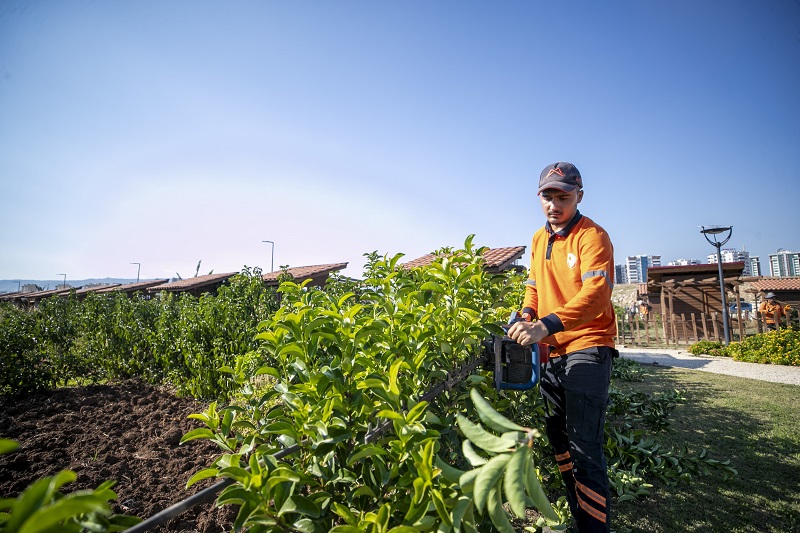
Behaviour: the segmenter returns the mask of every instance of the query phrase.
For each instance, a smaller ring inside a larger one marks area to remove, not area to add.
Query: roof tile
[[[340,263],[316,265],[286,268],[286,272],[292,275],[295,280],[303,280],[309,278],[319,277],[325,274],[341,270],[347,267],[348,262]],[[261,275],[264,282],[277,282],[278,277],[284,272],[280,270]]]
[[[516,246],[513,247],[489,248],[483,251],[483,257],[486,262],[487,269],[505,269],[524,254],[526,246]],[[437,257],[433,254],[427,254],[413,260],[403,263],[404,267],[415,268],[431,264]]]
[[[796,290],[800,290],[800,277],[783,277],[779,278],[763,278],[757,281],[751,282],[751,287],[757,290],[765,291]]]

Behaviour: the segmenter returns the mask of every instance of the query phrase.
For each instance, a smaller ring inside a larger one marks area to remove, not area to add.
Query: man
[[[784,308],[775,299],[774,293],[768,292],[765,296],[765,300],[759,305],[759,311],[762,315],[766,323],[767,330],[772,331],[777,329],[777,324],[780,322],[781,318],[784,314]]]
[[[613,247],[608,235],[602,228],[577,210],[584,194],[582,178],[576,167],[570,163],[560,162],[545,167],[540,176],[538,193],[546,220],[545,226],[537,231],[532,239],[529,274],[522,312],[527,321],[516,322],[509,329],[509,336],[520,344],[527,345],[541,341],[552,346],[549,360],[541,366],[540,389],[546,409],[546,430],[567,489],[567,495],[574,522],[578,532],[610,532],[610,493],[606,459],[603,451],[605,412],[607,408],[612,358],[618,354],[615,349],[616,322],[611,298],[614,272]]]

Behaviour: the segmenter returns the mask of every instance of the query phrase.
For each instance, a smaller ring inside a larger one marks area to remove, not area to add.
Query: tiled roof
[[[16,299],[25,300],[37,300],[51,296],[56,295],[62,294],[67,294],[73,290],[79,289],[82,287],[75,287],[71,288],[57,289],[50,290],[30,292],[21,294],[16,297]]]
[[[294,280],[301,281],[310,278],[319,278],[336,271],[342,270],[347,267],[348,262],[329,264],[306,266],[292,267],[285,270],[292,275]],[[268,284],[277,284],[277,278],[283,273],[280,270],[261,275],[264,282]]]
[[[121,284],[115,283],[109,284],[100,286],[84,287],[79,289],[75,291],[75,296],[82,296],[89,293],[94,292],[98,292],[98,291],[118,286]],[[61,295],[67,295],[65,293]]]
[[[16,291],[14,292],[0,294],[0,301],[7,300],[12,300],[24,294],[22,291]]]
[[[99,288],[98,293],[115,292],[134,292],[139,290],[143,290],[161,285],[167,283],[169,279],[157,279],[153,280],[149,280],[131,283]]]
[[[231,273],[209,274],[180,280],[156,286],[150,289],[152,292],[167,291],[186,291],[225,281],[236,274],[236,271]]]
[[[483,257],[486,262],[486,268],[501,270],[508,267],[515,261],[521,258],[525,252],[526,246],[517,246],[515,247],[506,247],[487,249],[483,252]],[[415,268],[428,265],[432,263],[436,257],[434,254],[427,254],[413,260],[403,263],[404,267]]]
[[[784,277],[780,278],[763,278],[750,284],[751,288],[762,291],[793,291],[800,290],[800,277]]]

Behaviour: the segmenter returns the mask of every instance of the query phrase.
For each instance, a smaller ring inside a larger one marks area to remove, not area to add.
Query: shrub
[[[688,350],[690,354],[697,355],[707,354],[714,356],[728,356],[730,355],[725,347],[720,342],[705,340],[701,340],[691,345]]]
[[[793,328],[787,328],[776,331],[772,331],[750,337],[741,342],[732,343],[728,348],[728,352],[735,360],[749,362],[778,364],[783,365],[800,366],[800,331]]]

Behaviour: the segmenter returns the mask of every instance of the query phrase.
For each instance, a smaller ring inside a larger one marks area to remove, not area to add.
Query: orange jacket
[[[768,324],[775,324],[775,316],[779,319],[785,314],[784,309],[779,303],[775,302],[763,301],[759,307],[759,312],[765,315],[765,319]]]
[[[613,246],[607,233],[598,225],[578,212],[565,229],[553,234],[548,223],[534,234],[532,241],[530,260],[530,271],[522,310],[543,321],[551,334],[542,341],[555,347],[551,354],[556,356],[595,346],[615,347],[616,321],[611,298],[614,280]]]

